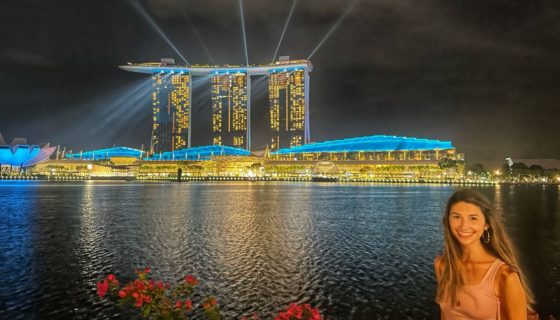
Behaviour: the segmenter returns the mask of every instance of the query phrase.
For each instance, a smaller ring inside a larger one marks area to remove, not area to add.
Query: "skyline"
[[[297,1],[275,2],[243,1],[246,36],[244,40],[237,0],[198,2],[152,0],[138,3],[190,63],[249,64],[270,63],[278,46],[278,55],[288,55],[293,59],[306,59],[311,53],[314,69],[310,83],[310,121],[312,142],[379,134],[448,140],[465,155],[468,163],[482,162],[490,169],[502,163],[504,158],[560,158],[560,146],[557,142],[560,98],[556,92],[560,77],[560,64],[556,57],[560,50],[560,5],[546,2],[526,4],[474,1],[467,3],[430,2],[420,5],[412,1]],[[147,62],[169,57],[180,63],[181,58],[130,1],[89,2],[78,4],[66,0],[45,4],[38,1],[10,1],[1,14],[2,36],[6,44],[1,51],[2,86],[0,130],[6,139],[23,136],[33,143],[44,142],[86,150],[117,145],[136,147],[149,144],[151,104],[142,94],[123,96],[134,92],[147,93],[146,77],[121,71],[117,66],[129,62]],[[193,85],[193,98],[201,107],[192,110],[194,116],[208,119],[206,128],[193,122],[193,146],[211,144],[211,97],[200,93],[208,90],[209,82]],[[252,120],[265,118],[268,108],[265,83],[252,87]],[[253,145],[259,146],[269,142],[259,137],[267,125],[253,127]],[[290,23],[284,24],[293,7]]]

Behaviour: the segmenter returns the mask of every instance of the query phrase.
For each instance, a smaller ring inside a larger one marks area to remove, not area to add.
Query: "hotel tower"
[[[250,150],[250,144],[248,115],[250,98],[248,92],[249,84],[249,78],[247,74],[239,72],[234,74],[220,74],[212,76],[212,131],[213,135],[212,140],[213,145],[222,145],[235,147]]]
[[[191,85],[191,75],[178,73],[180,74],[156,74],[152,76],[153,80],[152,103],[152,114],[153,118],[150,153],[157,153],[176,150],[190,147]]]
[[[308,114],[307,89],[308,91],[306,80],[309,78],[304,69],[298,70],[275,72],[270,72],[269,79],[270,128],[272,135],[270,149],[275,150],[299,146],[309,142],[308,130],[306,128]]]
[[[153,81],[152,106],[153,114],[153,125],[151,143],[151,153],[157,153],[191,147],[191,113],[192,77],[201,76],[209,76],[212,82],[211,93],[211,109],[212,144],[216,145],[236,147],[251,150],[251,75],[268,76],[270,124],[270,139],[269,149],[273,151],[285,148],[301,146],[310,141],[309,113],[309,74],[314,67],[308,60],[291,60],[286,56],[271,64],[251,66],[220,66],[178,65],[171,59],[164,59],[156,63],[127,64],[119,67],[124,70],[132,72],[151,74]]]

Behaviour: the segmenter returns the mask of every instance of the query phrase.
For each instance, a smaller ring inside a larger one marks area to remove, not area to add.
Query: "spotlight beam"
[[[247,44],[245,26],[244,21],[243,4],[243,0],[239,0],[239,4],[241,19],[242,28],[244,45],[246,61],[246,65],[248,66],[249,64],[248,59],[248,55]]]
[[[194,23],[188,14],[189,13],[185,10],[182,11],[189,22],[191,26],[193,31],[204,49],[213,65],[217,65],[216,64],[203,40]]]
[[[106,105],[110,105],[111,107],[101,111],[100,116],[101,114],[102,118],[111,120],[111,117],[115,116],[115,111],[112,107],[118,107],[125,104],[130,100],[142,95],[147,89],[151,89],[151,85],[152,81],[150,76],[139,84],[131,88],[124,88],[119,91],[119,96],[112,98],[111,103],[103,103]]]
[[[297,0],[294,0],[287,19],[283,30],[279,41],[275,51],[274,55],[272,59],[272,62],[274,62],[278,53],[278,52],[289,23],[291,19],[291,17],[297,2]]]
[[[137,84],[118,89],[115,94],[110,94],[99,99],[91,103],[92,108],[90,117],[82,126],[81,130],[89,133],[92,135],[108,134],[117,139],[119,134],[123,129],[123,124],[135,124],[142,120],[144,116],[144,107],[149,101],[151,89],[151,78],[148,78]]]
[[[164,40],[179,56],[186,64],[188,66],[190,66],[190,64],[186,59],[179,51],[176,47],[155,22],[138,2],[134,0],[129,0],[129,2],[142,16],[154,29]]]
[[[329,30],[327,33],[311,53],[307,58],[308,61],[330,36],[339,26],[347,15],[350,13],[355,5],[359,0],[353,0],[344,12],[337,20]]]

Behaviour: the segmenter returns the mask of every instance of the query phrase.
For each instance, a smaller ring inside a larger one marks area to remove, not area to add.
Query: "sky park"
[[[134,7],[185,63],[179,64],[169,57],[150,63],[129,63],[119,66],[122,70],[149,75],[151,86],[152,132],[148,150],[130,148],[125,146],[71,153],[59,147],[32,145],[22,138],[15,138],[8,144],[0,134],[0,162],[2,179],[82,180],[96,179],[151,180],[261,180],[316,181],[448,182],[464,181],[464,155],[457,152],[450,141],[383,135],[376,135],[318,142],[311,140],[309,112],[309,90],[310,74],[313,69],[310,59],[349,13],[355,2],[351,3],[306,59],[291,60],[287,55],[276,58],[297,0],[292,6],[271,63],[263,65],[251,65],[248,58],[242,4],[240,0],[240,11],[245,52],[245,65],[191,65],[140,5],[131,1]],[[212,145],[191,146],[191,132],[193,117],[192,85],[197,76],[211,79],[212,115]],[[270,143],[263,149],[255,150],[251,144],[251,76],[261,76],[261,81],[268,80]],[[207,48],[200,36],[202,47]]]

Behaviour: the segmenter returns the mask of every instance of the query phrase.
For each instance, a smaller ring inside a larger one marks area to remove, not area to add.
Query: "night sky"
[[[481,162],[491,169],[501,164],[504,158],[560,158],[560,2],[556,1],[398,0],[298,0],[279,52],[295,59],[306,59],[345,11],[349,13],[310,59],[314,67],[311,77],[310,100],[311,138],[315,141],[379,134],[450,140],[470,164]],[[0,131],[7,141],[15,137],[27,137],[30,143],[48,142],[76,151],[120,145],[133,147],[148,146],[151,127],[151,111],[146,75],[123,72],[117,66],[129,62],[159,61],[160,57],[172,57],[179,63],[184,62],[129,0],[68,1],[9,0],[2,2],[0,13]],[[190,63],[245,64],[245,55],[238,0],[147,0],[137,2]],[[271,62],[293,2],[289,0],[244,0],[243,4],[249,63],[259,64]],[[193,146],[210,144],[210,106],[209,83],[201,81],[193,91]],[[254,78],[252,114],[253,146],[258,149],[268,143],[266,82]]]

